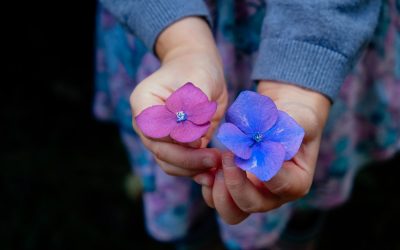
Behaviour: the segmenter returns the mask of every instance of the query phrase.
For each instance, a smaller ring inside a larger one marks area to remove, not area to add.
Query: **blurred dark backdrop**
[[[4,8],[6,20],[2,37],[5,42],[3,59],[6,69],[0,92],[2,116],[0,171],[0,249],[164,249],[170,249],[169,245],[157,243],[149,238],[144,231],[140,199],[135,200],[130,191],[130,170],[123,147],[120,142],[117,129],[111,124],[98,123],[92,116],[91,106],[93,89],[94,27],[96,1],[64,2],[55,1],[47,3],[32,1],[23,4],[18,2]],[[398,180],[400,176],[399,155],[393,160],[369,166],[359,174],[351,200],[345,205],[330,212],[322,233],[318,249],[400,249],[400,240],[397,233],[400,222],[400,208]]]

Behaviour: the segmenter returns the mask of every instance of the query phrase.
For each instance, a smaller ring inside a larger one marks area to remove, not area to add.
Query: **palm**
[[[199,54],[192,55],[188,54],[164,63],[159,70],[144,80],[136,87],[131,96],[131,103],[134,116],[138,115],[141,111],[150,106],[164,104],[166,99],[177,89],[187,82],[192,82],[204,92],[208,96],[211,101],[216,101],[218,105],[217,110],[212,120],[210,129],[203,138],[201,143],[203,147],[207,144],[216,128],[223,115],[227,105],[227,93],[222,71],[220,66],[215,64],[203,63],[208,61],[204,55]]]
[[[159,140],[149,138],[145,136],[137,129],[136,130],[143,143],[153,154],[158,164],[166,174],[177,176],[192,176],[206,171],[211,168],[215,167],[220,160],[220,154],[216,150],[205,148],[209,141],[223,115],[227,105],[227,92],[222,71],[222,67],[219,58],[213,59],[201,53],[185,53],[185,54],[163,62],[161,68],[140,83],[133,91],[130,100],[134,118],[143,110],[154,105],[161,105],[165,104],[165,100],[177,89],[186,83],[191,82],[198,87],[208,96],[209,100],[217,102],[217,109],[211,121],[211,126],[205,135],[200,139],[189,144],[179,144],[167,138]],[[136,129],[135,119],[133,119],[133,124]]]

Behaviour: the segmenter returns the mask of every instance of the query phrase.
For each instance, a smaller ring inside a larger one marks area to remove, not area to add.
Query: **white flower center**
[[[253,135],[252,139],[257,142],[258,142],[262,141],[264,137],[263,134],[259,133],[257,133]]]
[[[185,112],[184,111],[180,111],[176,113],[177,120],[175,121],[180,122],[187,120],[187,116]]]

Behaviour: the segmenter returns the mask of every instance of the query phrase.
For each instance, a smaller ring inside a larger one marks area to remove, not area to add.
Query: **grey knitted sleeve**
[[[142,40],[149,49],[153,50],[158,35],[167,27],[173,23],[185,17],[192,16],[200,16],[206,18],[210,25],[211,21],[209,11],[203,0],[100,0],[104,7],[109,11],[126,27],[135,35]]]
[[[351,69],[362,48],[372,36],[377,23],[381,2],[380,0],[268,0],[266,14],[262,30],[262,38],[252,77],[255,80],[275,80],[290,83],[314,90],[324,94],[333,100],[345,78]]]

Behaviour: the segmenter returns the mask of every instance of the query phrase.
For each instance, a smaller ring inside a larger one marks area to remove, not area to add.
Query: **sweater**
[[[326,96],[333,102],[347,74],[349,73],[364,47],[372,36],[376,27],[380,10],[381,0],[266,0],[266,12],[261,33],[261,40],[258,53],[252,73],[252,80],[270,80],[292,84],[316,91]],[[103,5],[132,33],[142,40],[147,47],[152,50],[160,33],[171,24],[183,18],[190,16],[198,16],[203,17],[211,24],[212,20],[206,5],[203,0],[99,0]]]

